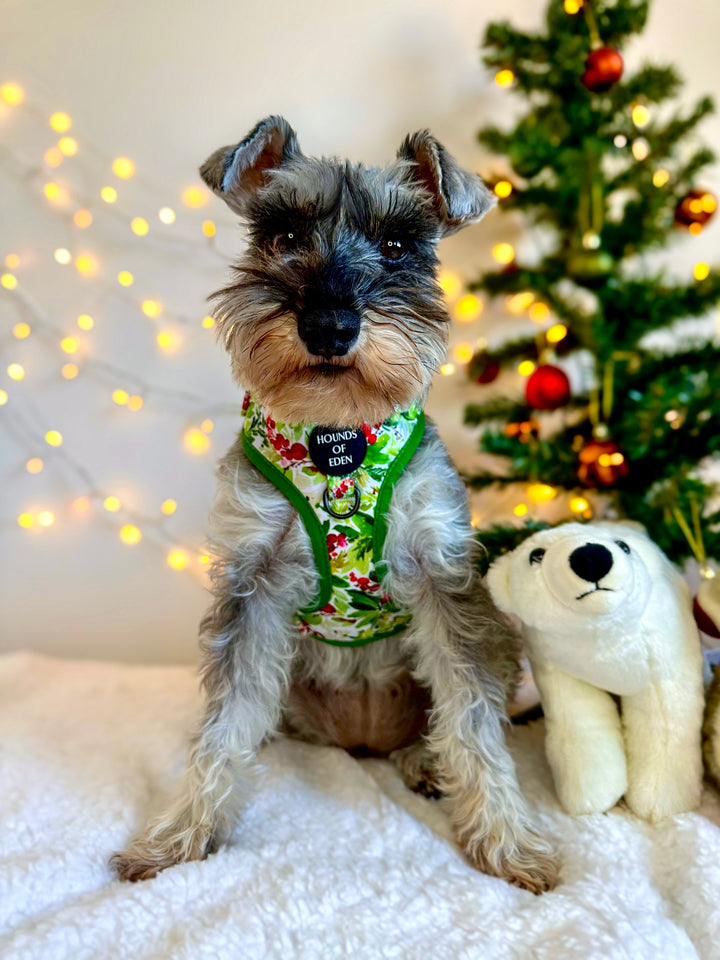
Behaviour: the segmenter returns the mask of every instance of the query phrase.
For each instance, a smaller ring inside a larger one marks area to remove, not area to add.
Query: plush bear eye
[[[536,564],[541,564],[542,559],[546,552],[546,550],[542,548],[535,548],[529,555],[529,562],[531,565]]]
[[[625,554],[631,554],[631,550],[629,546],[625,541],[621,540],[616,540],[615,542]]]
[[[405,256],[406,250],[406,245],[401,239],[395,238],[389,238],[382,240],[380,247],[381,253],[384,258],[389,260],[396,261],[401,259]]]

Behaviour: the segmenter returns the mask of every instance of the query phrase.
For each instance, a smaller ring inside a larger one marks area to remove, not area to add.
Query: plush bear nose
[[[310,353],[329,358],[346,354],[353,342],[357,339],[360,328],[360,315],[353,309],[310,309],[302,312],[298,318],[298,332]]]
[[[613,559],[611,551],[601,544],[595,543],[586,543],[585,545],[574,550],[569,557],[569,563],[572,570],[581,578],[589,582],[597,583],[609,572],[613,565]]]

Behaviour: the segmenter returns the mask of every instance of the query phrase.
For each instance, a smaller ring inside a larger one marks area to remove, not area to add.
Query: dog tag
[[[352,429],[322,426],[313,428],[308,440],[308,448],[311,459],[321,473],[335,477],[343,477],[353,472],[363,464],[367,450],[367,440],[361,429]]]

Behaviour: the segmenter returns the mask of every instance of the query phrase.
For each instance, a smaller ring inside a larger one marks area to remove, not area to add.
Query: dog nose
[[[609,572],[613,565],[613,559],[611,551],[601,544],[595,543],[586,543],[585,545],[574,550],[569,557],[569,563],[572,570],[581,578],[589,582],[597,583]]]
[[[310,353],[329,358],[346,354],[353,342],[357,339],[360,328],[360,315],[353,309],[313,309],[304,311],[298,316],[298,332]]]

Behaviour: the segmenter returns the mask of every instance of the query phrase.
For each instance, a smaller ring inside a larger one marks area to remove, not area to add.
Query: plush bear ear
[[[508,613],[513,613],[510,586],[510,574],[512,558],[512,553],[507,553],[496,559],[490,567],[486,575],[486,583],[494,601],[501,611]]]
[[[435,209],[443,226],[443,234],[448,235],[473,222],[480,220],[496,202],[496,197],[485,185],[479,176],[461,168],[445,149],[426,129],[407,136],[398,151],[397,158],[412,162],[410,176],[431,194]]]
[[[263,120],[237,145],[223,147],[215,151],[200,168],[200,175],[209,188],[226,202],[230,208],[241,215],[245,212],[247,202],[254,193],[266,184],[268,172],[301,155],[295,132],[283,117],[272,116]]]

